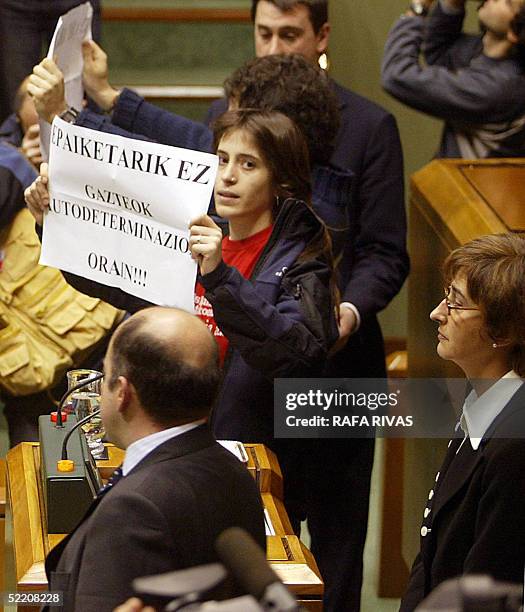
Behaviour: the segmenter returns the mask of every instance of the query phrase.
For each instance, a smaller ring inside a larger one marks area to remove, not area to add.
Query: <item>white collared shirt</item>
[[[523,383],[524,381],[515,371],[511,370],[498,380],[486,391],[479,397],[473,388],[465,400],[460,421],[461,428],[470,441],[473,450],[477,450],[484,435],[492,423],[504,408]]]
[[[125,458],[122,465],[123,476],[125,476],[143,459],[156,448],[166,441],[189,431],[205,423],[205,418],[182,425],[170,428],[151,434],[134,442],[127,447]]]

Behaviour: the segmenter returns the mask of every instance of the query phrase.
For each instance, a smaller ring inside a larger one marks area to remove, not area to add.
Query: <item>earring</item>
[[[492,342],[492,348],[496,349],[497,347],[498,349],[498,345],[495,341],[493,344]]]
[[[275,207],[277,208],[279,207],[281,203],[280,199],[278,195],[275,195]]]

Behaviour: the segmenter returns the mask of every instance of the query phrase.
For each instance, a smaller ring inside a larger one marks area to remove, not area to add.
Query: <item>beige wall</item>
[[[388,30],[408,4],[408,0],[332,0],[330,4],[330,20],[333,28],[330,48],[331,74],[342,84],[378,103],[393,113],[398,122],[402,140],[405,162],[406,177],[429,161],[438,147],[440,130],[440,122],[407,108],[394,100],[380,88],[380,68],[382,53]],[[406,336],[406,288],[381,315],[383,331],[388,336]]]

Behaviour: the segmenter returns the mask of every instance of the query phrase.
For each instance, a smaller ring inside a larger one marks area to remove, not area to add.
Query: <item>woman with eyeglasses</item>
[[[463,370],[472,388],[464,403],[460,424],[463,435],[450,441],[445,459],[429,494],[421,529],[421,548],[413,566],[408,587],[401,604],[401,612],[413,610],[440,582],[465,574],[488,574],[499,580],[523,583],[525,555],[525,401],[525,238],[515,234],[482,236],[453,251],[444,262],[445,297],[431,313],[430,318],[438,324],[438,353],[441,358],[453,361]]]

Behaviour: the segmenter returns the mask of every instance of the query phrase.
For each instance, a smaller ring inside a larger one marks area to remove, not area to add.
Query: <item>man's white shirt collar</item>
[[[463,407],[463,411],[459,423],[461,428],[470,441],[473,450],[477,450],[483,437],[490,426],[520,387],[524,381],[514,370],[508,372],[479,397],[473,388],[465,400]]]
[[[149,435],[134,442],[127,448],[124,460],[122,466],[123,476],[125,476],[143,459],[156,448],[166,441],[189,431],[205,423],[205,418],[200,420],[163,430]]]

